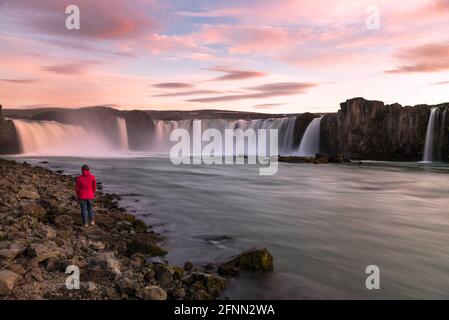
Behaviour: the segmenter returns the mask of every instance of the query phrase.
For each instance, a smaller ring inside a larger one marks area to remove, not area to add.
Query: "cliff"
[[[382,101],[371,101],[360,98],[354,98],[340,104],[340,110],[335,114],[329,114],[324,116],[321,123],[321,149],[323,153],[332,154],[341,154],[352,159],[369,160],[404,161],[420,161],[422,158],[430,112],[433,107],[443,110],[448,108],[449,104],[444,104],[433,106],[426,105],[408,106],[404,107],[398,104],[385,105]],[[435,134],[438,138],[434,145],[435,160],[448,161],[448,129],[449,125],[447,117],[441,117],[436,121]]]
[[[1,153],[8,154],[12,154],[20,152],[20,148],[17,136],[16,131],[13,124],[11,120],[6,120],[3,115],[2,107],[0,104],[0,147]]]

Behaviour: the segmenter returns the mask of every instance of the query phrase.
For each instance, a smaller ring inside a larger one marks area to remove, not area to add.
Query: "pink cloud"
[[[274,45],[278,48],[287,46],[290,39],[290,35],[284,28],[265,26],[235,25],[205,25],[199,33],[192,35],[199,42],[207,45],[216,44],[223,44],[229,46],[231,53],[242,53],[259,52],[265,50],[272,49]]]
[[[56,65],[51,65],[43,66],[42,65],[41,70],[52,73],[62,75],[79,75],[85,73],[86,69],[90,68],[93,64],[98,64],[98,62],[94,61],[81,61],[79,62],[71,63],[67,63]]]
[[[284,96],[300,94],[304,94],[309,89],[317,86],[319,84],[311,83],[287,82],[280,82],[276,83],[272,83],[251,87],[245,88],[251,92],[247,93],[216,96],[210,97],[191,99],[187,101],[191,102],[210,103],[216,102],[233,101],[251,99],[269,98],[271,97]]]
[[[417,47],[405,49],[403,49],[395,56],[403,63],[394,69],[385,71],[388,73],[402,73],[425,72],[436,72],[449,70],[449,42],[444,43],[436,43],[428,44]]]
[[[10,19],[19,19],[23,27],[23,31],[52,35],[71,37],[77,37],[89,39],[112,40],[124,39],[130,37],[135,37],[155,30],[159,27],[156,19],[149,14],[156,5],[156,1],[145,2],[139,1],[135,1],[131,3],[117,0],[100,1],[80,0],[75,1],[65,0],[56,1],[48,0],[33,1],[25,0],[16,0],[12,1],[1,1],[0,6]],[[66,6],[75,4],[80,8],[81,24],[80,30],[68,30],[64,27],[67,16],[65,12]]]
[[[224,66],[216,66],[218,67],[207,68],[207,70],[215,71],[224,73],[224,75],[218,77],[211,80],[212,81],[223,81],[238,80],[242,80],[254,78],[263,77],[267,75],[266,73],[260,71],[250,70],[242,70],[234,68],[232,68]]]
[[[193,86],[194,85],[190,83],[174,82],[165,82],[167,83],[162,83],[154,84],[153,87],[167,89],[179,89],[192,88]]]

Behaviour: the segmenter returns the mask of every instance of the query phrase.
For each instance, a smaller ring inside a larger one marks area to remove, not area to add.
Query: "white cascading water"
[[[22,154],[31,155],[71,155],[82,156],[99,155],[112,152],[114,148],[112,144],[87,130],[81,126],[64,124],[53,121],[35,121],[12,119],[17,132],[21,148]]]
[[[117,117],[117,122],[119,137],[119,142],[120,150],[125,152],[129,151],[129,142],[128,137],[126,120],[125,118]]]
[[[423,159],[423,162],[432,162],[433,160],[433,154],[434,134],[434,130],[435,120],[437,112],[437,108],[432,108],[431,111],[427,128],[425,143]]]
[[[269,129],[278,129],[278,144],[280,154],[291,154],[293,151],[294,132],[296,117],[286,117],[284,118],[277,118],[254,120],[235,120],[209,119],[201,120],[202,130],[211,129],[218,129],[224,138],[225,129],[243,129],[241,130],[253,129],[257,132],[258,129],[265,129],[269,132]],[[161,152],[168,152],[173,144],[170,140],[170,134],[174,129],[181,128],[191,132],[192,130],[193,120],[187,120],[172,121],[160,120],[154,120],[155,130],[155,136],[153,145],[154,151]],[[231,154],[235,155],[235,150],[247,150],[247,148],[243,146],[234,146],[234,150],[226,150],[224,143],[222,153],[227,155]]]
[[[298,156],[305,157],[315,157],[316,154],[320,152],[320,127],[322,117],[318,117],[320,118],[315,118],[310,122],[305,131],[302,138],[298,151]]]

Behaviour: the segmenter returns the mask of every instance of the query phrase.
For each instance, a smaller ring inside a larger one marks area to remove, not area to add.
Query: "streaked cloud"
[[[401,61],[401,65],[393,69],[385,71],[388,73],[406,73],[429,72],[436,72],[449,70],[449,42],[444,43],[436,43],[428,44],[412,48],[402,50],[395,56]]]
[[[306,93],[307,89],[309,89],[318,86],[318,84],[312,83],[286,82],[280,82],[278,83],[273,83],[250,87],[245,89],[251,92],[246,93],[238,94],[216,96],[201,98],[191,99],[187,101],[192,102],[209,103],[213,102],[236,101],[240,100],[255,99],[268,98],[282,96],[286,96]]]
[[[189,96],[197,95],[212,94],[219,94],[220,92],[221,91],[213,90],[190,90],[192,91],[187,91],[175,92],[160,94],[153,95],[153,97],[170,97]]]
[[[160,83],[152,85],[153,87],[167,89],[181,89],[192,88],[194,87],[193,84],[189,83],[175,82],[166,82],[164,83]]]
[[[218,67],[207,68],[207,70],[219,72],[224,73],[224,75],[223,75],[210,80],[213,81],[229,81],[242,80],[254,78],[263,77],[267,75],[266,73],[260,71],[250,70],[242,70],[228,67],[224,66],[216,66]]]
[[[15,84],[22,84],[33,83],[37,81],[36,79],[0,79],[1,82],[5,82]]]

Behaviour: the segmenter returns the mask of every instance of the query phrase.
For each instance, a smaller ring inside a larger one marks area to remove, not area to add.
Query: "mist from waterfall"
[[[301,140],[297,155],[303,157],[315,157],[316,154],[320,152],[320,133],[322,116],[318,118],[315,118],[310,122],[305,131]]]
[[[295,117],[278,118],[253,120],[235,120],[209,119],[201,120],[202,130],[211,129],[215,129],[219,131],[224,138],[225,129],[231,129],[233,130],[240,129],[244,131],[248,129],[254,129],[256,132],[260,129],[266,129],[268,135],[270,129],[278,129],[278,141],[279,153],[284,154],[291,154],[294,150],[294,141]],[[187,120],[172,121],[160,120],[154,120],[155,132],[153,144],[153,151],[164,153],[169,152],[171,148],[176,142],[170,142],[170,136],[171,132],[176,129],[185,129],[191,134],[194,120],[191,119]],[[231,151],[227,149],[223,142],[221,155],[236,155],[237,150],[244,150],[247,155],[248,145],[238,145],[238,141]]]

